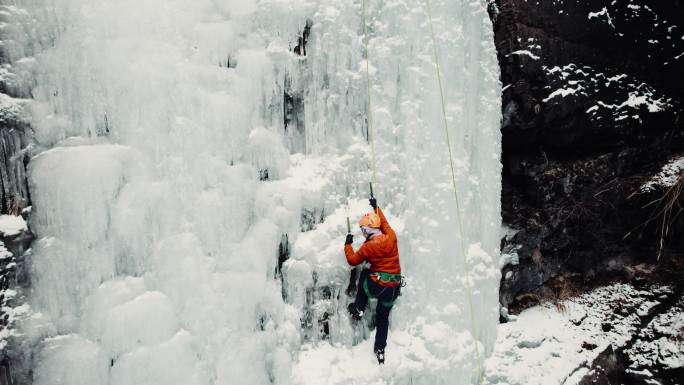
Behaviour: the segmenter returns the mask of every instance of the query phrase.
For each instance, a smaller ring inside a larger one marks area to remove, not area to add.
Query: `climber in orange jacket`
[[[366,239],[363,245],[355,252],[352,246],[354,235],[348,234],[345,243],[344,249],[347,262],[354,267],[366,261],[370,264],[370,269],[365,269],[361,272],[355,301],[347,306],[353,320],[360,320],[368,302],[368,297],[374,297],[378,299],[376,310],[376,332],[374,350],[379,363],[383,364],[389,323],[388,318],[394,302],[399,295],[402,281],[397,240],[396,234],[387,221],[382,210],[378,208],[375,198],[370,198],[370,204],[375,211],[366,214],[358,221],[361,230]]]

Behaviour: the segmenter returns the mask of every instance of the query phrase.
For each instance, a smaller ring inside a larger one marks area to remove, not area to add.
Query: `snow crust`
[[[659,364],[666,368],[673,369],[684,368],[684,345],[681,334],[684,327],[684,299],[681,299],[666,312],[655,317],[644,329],[640,331],[637,340],[627,352],[631,362],[630,369],[638,370],[642,368]]]
[[[512,322],[501,324],[493,355],[486,362],[486,383],[506,385],[576,384],[589,372],[592,361],[610,344],[615,349],[625,345],[634,335],[648,332],[639,330],[641,318],[660,302],[659,298],[673,289],[666,286],[654,286],[642,289],[638,289],[628,284],[617,283],[597,289],[573,299],[562,301],[562,308],[547,304],[525,310]],[[681,316],[676,307],[661,320],[656,319],[651,324],[664,326],[669,334],[676,335],[677,329],[670,328]],[[667,354],[662,359],[681,363],[681,354],[671,350],[677,348],[674,336],[659,349]],[[639,361],[653,359],[658,355],[659,350],[657,345],[646,358],[638,358]]]
[[[27,310],[20,327],[34,352],[35,384],[148,385],[354,383],[379,373],[370,348],[371,318],[352,326],[346,312],[349,271],[342,252],[348,215],[353,223],[366,210],[371,159],[366,127],[366,90],[360,2],[281,0],[251,1],[101,0],[17,1],[34,18],[36,31],[15,38],[37,49],[30,73],[32,126],[41,151],[28,165],[33,202],[32,227],[38,237],[30,258],[31,288]],[[387,366],[395,369],[374,377],[379,383],[468,384],[476,377],[475,345],[483,357],[492,352],[498,316],[500,201],[500,83],[491,25],[484,3],[463,1],[432,2],[464,223],[461,237],[455,211],[432,49],[423,4],[400,0],[369,4],[370,57],[378,171],[375,191],[399,237],[402,265],[408,284],[392,312]],[[308,22],[312,26],[304,57],[292,52]],[[472,288],[476,333],[472,333],[465,286]],[[471,276],[464,275],[464,256],[469,260]],[[357,247],[362,238],[354,225]]]

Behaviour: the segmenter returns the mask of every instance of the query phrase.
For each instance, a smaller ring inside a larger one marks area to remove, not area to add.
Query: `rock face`
[[[11,214],[18,219],[20,214],[26,217],[29,213],[30,198],[26,176],[26,168],[29,158],[28,150],[32,132],[28,122],[25,106],[30,96],[23,74],[29,72],[33,62],[30,53],[25,51],[16,41],[15,35],[26,32],[16,27],[15,20],[27,17],[17,7],[3,4],[0,8],[0,22],[4,26],[0,32],[0,215]],[[18,352],[8,346],[17,335],[13,328],[15,320],[26,311],[21,293],[16,289],[26,283],[22,268],[25,252],[29,249],[34,235],[26,228],[8,234],[0,227],[0,385],[17,383],[12,370]]]
[[[500,293],[502,305],[516,304],[516,298],[525,293],[545,294],[543,285],[554,277],[575,274],[588,281],[611,272],[630,275],[630,265],[659,258],[661,265],[671,264],[683,250],[681,232],[684,228],[682,218],[676,219],[666,202],[682,202],[681,194],[669,187],[683,180],[678,162],[684,150],[684,122],[682,118],[684,29],[681,16],[684,12],[684,2],[677,0],[664,2],[641,0],[626,2],[497,0],[490,5],[503,82],[503,219],[512,228],[502,246],[509,262],[503,271]],[[670,162],[670,180],[654,180],[652,185],[643,186]]]
[[[29,160],[28,149],[31,141],[32,131],[28,122],[28,112],[26,106],[30,97],[31,84],[27,84],[27,76],[30,72],[34,62],[31,53],[17,42],[17,36],[27,33],[19,27],[18,21],[26,19],[27,15],[16,7],[8,5],[0,5],[0,21],[3,27],[0,33],[0,210],[3,214],[10,213],[14,215],[19,215],[23,209],[29,205],[30,197],[26,180],[26,166]]]

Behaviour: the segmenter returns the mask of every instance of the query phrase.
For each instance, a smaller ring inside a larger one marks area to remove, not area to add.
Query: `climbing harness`
[[[396,300],[386,301],[381,301],[380,302],[379,297],[385,290],[390,289],[394,291],[395,289],[396,291],[398,287],[404,287],[402,286],[397,286],[391,287],[385,286],[381,292],[376,296],[372,294],[368,286],[368,279],[365,279],[363,283],[363,289],[366,294],[367,298],[378,298],[379,303],[386,307],[391,308]],[[394,294],[393,292],[393,296],[394,298]]]
[[[400,286],[403,281],[402,275],[398,274],[394,274],[383,272],[371,272],[370,277],[375,276],[379,283],[392,284],[390,285],[382,285],[385,286]]]
[[[457,188],[456,177],[453,162],[453,157],[446,113],[445,100],[442,81],[436,40],[433,26],[431,5],[430,0],[425,0],[432,42],[435,65],[439,87],[442,111],[445,134],[447,144],[454,197],[456,204],[456,212],[459,234],[461,240],[460,247],[464,262],[464,272],[467,282],[470,274],[470,268],[468,258],[465,251],[463,230],[462,217]],[[472,290],[469,282],[466,283],[467,300],[470,312],[471,332],[475,341],[475,350],[477,362],[478,378],[478,383],[481,385],[483,381],[482,359],[480,354],[477,336],[477,328],[474,315],[474,309],[472,295]]]

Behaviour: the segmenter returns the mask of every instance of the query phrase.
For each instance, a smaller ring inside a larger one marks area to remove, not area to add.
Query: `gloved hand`
[[[377,208],[377,202],[376,198],[372,197],[369,200],[370,205],[375,211]]]
[[[353,235],[351,234],[347,234],[345,242],[345,246],[347,244],[352,244],[353,242]]]

